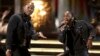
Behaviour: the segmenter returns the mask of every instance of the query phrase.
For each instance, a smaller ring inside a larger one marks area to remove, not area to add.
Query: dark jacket
[[[90,33],[94,30],[93,29],[92,25],[91,25],[85,21],[81,20],[75,20],[72,25],[72,26],[68,28],[69,27],[65,27],[64,32],[63,30],[60,34],[60,39],[59,37],[60,42],[62,42],[66,48],[67,45],[69,49],[73,51],[78,50],[80,50],[87,49],[86,44],[87,40],[89,36],[90,35],[94,36],[93,32],[92,34]]]
[[[30,42],[30,40],[32,36],[33,33],[34,35],[34,30],[31,23],[30,22],[30,18],[31,20],[30,16],[27,15],[23,13],[19,14],[16,14],[12,15],[9,21],[7,31],[7,38],[6,42],[7,46],[6,44],[7,49],[9,49],[13,50],[17,48],[18,47],[22,46],[26,46],[28,49]]]

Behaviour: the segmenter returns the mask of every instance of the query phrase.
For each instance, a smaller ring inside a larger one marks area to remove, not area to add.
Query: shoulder
[[[77,23],[83,24],[87,25],[90,24],[90,23],[84,20],[76,20]]]
[[[87,28],[88,27],[88,23],[86,21],[82,20],[76,20],[75,23],[76,21],[76,25],[81,26],[84,28]]]
[[[20,21],[19,14],[13,14],[10,18],[9,22],[10,21],[16,22],[15,21],[17,22]]]
[[[89,29],[93,29],[93,28],[92,24],[84,20],[81,20],[80,22],[85,28],[85,26]]]
[[[76,20],[74,21],[79,23],[86,22],[84,20]]]

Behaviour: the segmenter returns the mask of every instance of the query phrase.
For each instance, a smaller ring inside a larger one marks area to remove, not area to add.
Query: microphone
[[[57,28],[61,28],[64,24],[65,26],[65,23],[63,23]]]

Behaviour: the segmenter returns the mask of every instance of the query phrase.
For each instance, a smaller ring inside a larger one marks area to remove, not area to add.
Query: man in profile
[[[30,15],[33,13],[34,9],[34,4],[33,3],[30,3],[26,4],[23,8],[23,12],[21,13],[12,15],[9,21],[8,26],[7,33],[6,48],[7,48],[6,52],[6,56],[30,56],[30,54],[28,50],[30,43],[31,38],[36,38],[36,36],[39,36],[43,38],[47,38],[44,36],[43,36],[41,32],[35,32],[35,31],[31,23],[31,19]]]

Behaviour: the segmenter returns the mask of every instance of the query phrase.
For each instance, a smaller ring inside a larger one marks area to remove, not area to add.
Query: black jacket
[[[33,33],[34,35],[34,30],[31,23],[30,22],[30,18],[31,20],[30,16],[27,15],[23,13],[19,14],[16,14],[12,15],[9,21],[7,31],[7,36],[6,45],[7,49],[9,49],[13,50],[17,48],[18,47],[22,46],[26,46],[28,49],[30,42],[30,40],[32,36]]]
[[[92,33],[91,35],[91,32],[93,32],[93,28],[92,25],[91,25],[85,21],[81,20],[75,20],[72,25],[72,26],[68,28],[66,26],[64,30],[64,32],[63,30],[60,34],[59,40],[61,40],[59,41],[63,43],[65,47],[68,46],[70,50],[77,50],[86,49],[87,48],[86,45],[87,40],[89,36],[90,35],[94,36],[96,34]]]

